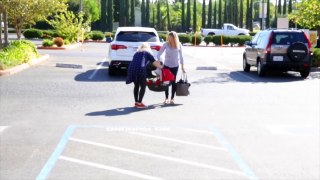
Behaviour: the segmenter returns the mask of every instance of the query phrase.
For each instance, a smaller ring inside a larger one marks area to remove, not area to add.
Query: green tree
[[[114,7],[113,9],[114,5],[113,0],[108,0],[107,13],[107,29],[110,33],[111,32],[113,31],[113,27],[114,13]]]
[[[222,25],[222,1],[220,0],[219,1],[218,16],[218,26],[221,27]]]
[[[130,10],[131,8],[130,13],[130,25],[133,26],[135,25],[135,0],[131,0],[130,7],[131,7]]]
[[[59,36],[63,37],[62,38],[70,40],[71,42],[75,42],[77,40],[82,36],[84,32],[88,30],[90,22],[90,19],[84,20],[84,13],[82,12],[76,15],[71,11],[65,11],[54,16],[54,19],[48,20],[47,21],[57,32]]]
[[[187,0],[187,11],[186,22],[186,26],[189,31],[189,28],[191,28],[191,2],[190,1],[192,0]]]
[[[193,29],[195,33],[197,30],[197,0],[194,0],[193,7]]]
[[[181,0],[182,7],[181,8],[181,12],[182,10],[181,15],[182,29],[182,31],[186,32],[184,31],[186,31],[186,27],[185,12],[185,0]]]
[[[297,11],[296,11],[291,14],[289,14],[289,19],[293,20],[294,22],[299,24],[300,26],[311,29],[317,29],[319,35],[320,33],[320,5],[319,0],[305,0],[297,4]]]
[[[212,0],[209,0],[209,4],[208,7],[209,5],[208,10],[208,17],[207,28],[212,28]]]
[[[167,18],[168,30],[172,31],[171,30],[171,25],[170,21],[171,23],[170,18],[170,11],[169,4],[168,0],[166,0],[167,10],[166,8],[167,14]]]
[[[243,12],[244,14],[243,9],[243,2],[244,1],[240,0],[240,15],[239,24],[242,29],[244,24],[243,23],[244,18],[243,17]]]
[[[150,0],[146,0],[145,15],[145,26],[148,27],[150,26]]]
[[[107,29],[107,0],[101,0],[101,16],[100,23],[101,29],[104,33]]]
[[[202,7],[202,26],[201,27],[205,28],[206,26],[206,7],[205,0],[203,0]]]
[[[24,27],[33,25],[38,21],[44,20],[49,16],[60,11],[62,11],[66,10],[67,6],[66,4],[67,0],[49,0],[51,1],[43,0],[36,0],[38,1],[30,0],[1,0],[0,4],[3,8],[8,14],[8,19],[10,23],[14,25],[18,39],[22,38],[21,37],[22,29]]]
[[[145,24],[146,20],[146,12],[145,8],[146,10],[145,4],[145,0],[142,0],[141,7],[141,25],[144,26],[145,26],[146,22]]]

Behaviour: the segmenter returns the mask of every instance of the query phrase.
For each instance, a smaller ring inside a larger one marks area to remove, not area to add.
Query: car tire
[[[307,78],[309,76],[310,72],[310,70],[304,70],[300,71],[300,74],[302,78]]]
[[[262,61],[258,61],[257,66],[257,74],[261,77],[265,76],[266,72],[266,71],[261,62]]]
[[[109,66],[109,68],[108,72],[109,76],[115,76],[116,72],[115,69]]]
[[[287,54],[290,60],[295,62],[302,61],[308,54],[308,49],[306,45],[304,43],[300,42],[298,42],[291,44],[288,48],[287,50]]]
[[[247,62],[245,55],[243,58],[243,69],[245,72],[249,72],[250,71],[250,67],[251,67]]]

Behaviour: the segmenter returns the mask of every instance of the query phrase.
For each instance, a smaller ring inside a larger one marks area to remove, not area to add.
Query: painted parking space
[[[91,126],[69,126],[65,132],[56,148],[36,179],[93,179],[134,179],[236,179],[258,179],[255,175],[238,154],[217,129],[202,130],[183,128],[164,128],[144,127],[146,128]]]

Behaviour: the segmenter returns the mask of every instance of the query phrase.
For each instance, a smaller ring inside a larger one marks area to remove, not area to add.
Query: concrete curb
[[[52,47],[38,46],[37,49],[41,49],[52,50],[62,50],[73,49],[81,46],[83,44],[81,43],[75,43],[77,44],[73,44],[60,47]]]
[[[28,63],[24,63],[20,65],[7,69],[3,70],[0,70],[0,76],[11,75],[21,71],[30,67],[37,64],[42,62],[46,60],[50,57],[48,54],[44,54],[46,55],[42,55],[38,58],[30,60]]]

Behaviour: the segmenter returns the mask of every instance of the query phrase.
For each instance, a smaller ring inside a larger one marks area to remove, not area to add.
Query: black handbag
[[[176,95],[179,96],[188,96],[190,94],[189,89],[189,87],[192,85],[188,82],[187,77],[187,75],[188,74],[184,73],[181,75],[181,79],[176,83]]]

